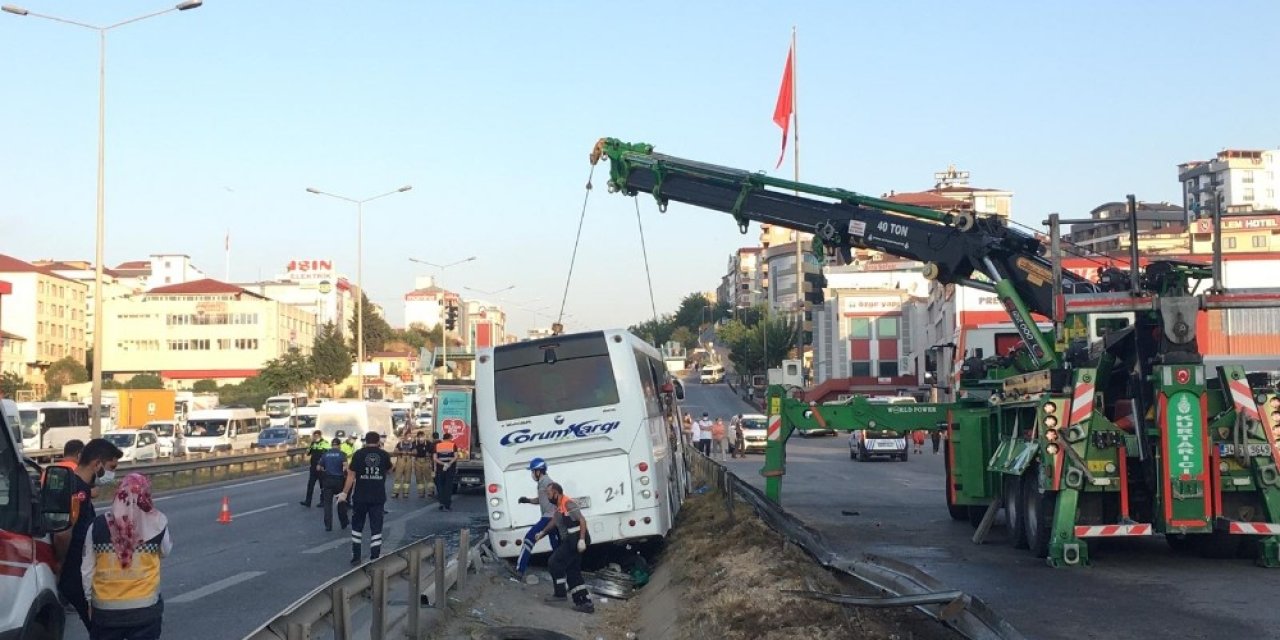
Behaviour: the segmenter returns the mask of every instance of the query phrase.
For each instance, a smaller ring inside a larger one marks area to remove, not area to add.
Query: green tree
[[[675,325],[686,327],[695,332],[711,319],[711,303],[703,294],[694,292],[687,295],[683,298],[675,313],[674,320]]]
[[[353,399],[358,397],[358,393],[354,387],[349,387],[344,390],[342,397],[345,399]]]
[[[716,339],[730,351],[730,359],[738,373],[748,375],[765,373],[766,369],[781,366],[782,359],[786,358],[794,344],[799,325],[792,317],[774,317],[750,326],[739,320],[732,320],[719,327]]]
[[[135,376],[126,383],[125,388],[130,389],[163,389],[164,387],[162,379],[158,375],[144,374]]]
[[[18,391],[22,391],[30,389],[30,384],[25,381],[22,377],[12,372],[5,372],[0,378],[0,396],[10,399],[16,396]]]
[[[82,362],[68,356],[52,363],[45,373],[45,381],[48,388],[48,397],[55,398],[60,396],[62,387],[68,384],[74,384],[88,381],[89,377],[88,371]]]
[[[670,340],[675,328],[672,318],[669,314],[656,319],[651,319],[629,327],[630,332],[645,340],[656,347],[660,347]]]
[[[192,391],[196,393],[218,393],[219,387],[216,381],[211,379],[203,379],[195,382],[192,386]]]
[[[364,344],[365,353],[383,350],[385,345],[392,337],[392,329],[385,319],[376,313],[373,305],[362,292],[361,314],[363,318]],[[357,318],[353,316],[349,326],[349,335],[353,337],[350,346],[352,353],[357,353],[356,343],[354,338],[357,334]]]
[[[675,328],[671,335],[671,340],[679,343],[687,349],[691,349],[698,346],[698,334],[686,327],[680,326]]]
[[[277,393],[266,386],[260,375],[249,378],[238,384],[230,385],[224,385],[218,389],[219,399],[222,405],[241,405],[253,408],[263,407],[267,398]]]
[[[310,360],[296,348],[279,357],[268,361],[255,379],[260,381],[264,388],[273,394],[304,391],[316,380]]]
[[[330,385],[336,384],[350,376],[353,360],[351,352],[344,343],[342,337],[334,323],[327,323],[320,328],[315,337],[310,360],[312,372],[316,380],[323,384]]]

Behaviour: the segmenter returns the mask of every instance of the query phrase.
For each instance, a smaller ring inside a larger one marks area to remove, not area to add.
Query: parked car
[[[154,431],[142,429],[122,429],[106,433],[103,437],[124,452],[120,463],[155,461],[159,456],[158,436]]]
[[[176,421],[165,420],[148,422],[144,425],[143,429],[153,431],[158,439],[158,449],[159,457],[172,457],[176,451],[181,451],[182,432]]]
[[[288,427],[270,427],[260,432],[256,446],[260,448],[282,445],[289,446],[294,446],[299,443],[298,430]]]
[[[767,443],[767,416],[760,414],[744,414],[742,418],[742,427],[744,439],[744,452],[765,452]]]

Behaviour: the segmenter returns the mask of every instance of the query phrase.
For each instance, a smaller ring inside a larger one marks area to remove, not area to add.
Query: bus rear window
[[[497,420],[503,421],[617,404],[619,396],[606,341],[602,333],[597,332],[522,343],[496,348],[494,356],[494,394]]]

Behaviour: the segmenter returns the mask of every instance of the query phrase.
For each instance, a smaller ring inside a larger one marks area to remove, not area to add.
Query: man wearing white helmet
[[[522,496],[517,500],[521,504],[539,504],[541,512],[541,519],[530,528],[523,539],[521,551],[517,563],[517,573],[523,580],[535,544],[537,534],[544,529],[553,518],[555,511],[555,505],[549,497],[549,486],[554,483],[547,473],[547,462],[542,458],[538,457],[531,460],[528,467],[537,485],[537,496],[533,498]],[[560,540],[557,530],[553,529],[549,535],[552,551],[556,550]]]

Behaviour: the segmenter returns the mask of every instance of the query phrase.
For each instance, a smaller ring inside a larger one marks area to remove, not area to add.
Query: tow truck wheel
[[[1032,467],[1022,477],[1022,492],[1024,508],[1023,512],[1024,528],[1027,545],[1036,558],[1047,558],[1050,538],[1056,496],[1041,489],[1038,468]]]
[[[1013,548],[1024,549],[1028,547],[1025,528],[1021,476],[1005,475],[1003,479],[1003,505],[1005,512],[1008,541]]]
[[[1208,534],[1195,534],[1187,537],[1194,540],[1199,552],[1203,557],[1217,559],[1235,558],[1240,549],[1242,536],[1232,535],[1225,531],[1216,531]]]

